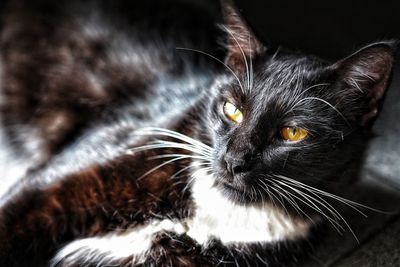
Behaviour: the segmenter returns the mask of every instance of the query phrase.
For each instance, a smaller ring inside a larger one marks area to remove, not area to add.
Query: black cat
[[[213,21],[189,5],[149,1],[139,6],[133,1],[14,1],[7,3],[3,13],[1,40],[1,94],[2,130],[8,146],[28,171],[0,198],[0,266],[296,266],[303,253],[308,251],[313,231],[326,221],[339,230],[346,226],[331,200],[358,208],[358,204],[334,195],[336,187],[355,177],[367,142],[371,134],[370,129],[379,112],[390,78],[396,42],[383,42],[370,45],[350,56],[333,64],[314,57],[273,48],[260,42],[240,16],[230,1],[223,1],[224,31],[218,34]],[[215,42],[223,36],[227,40],[224,60]]]

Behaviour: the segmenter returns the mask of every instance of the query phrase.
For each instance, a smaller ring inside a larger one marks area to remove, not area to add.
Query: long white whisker
[[[250,90],[250,76],[248,63],[244,52],[236,37],[234,35],[232,31],[225,26],[223,24],[224,29],[230,34],[236,43],[241,52],[242,56],[243,57],[246,69],[247,77],[247,82],[248,90]]]
[[[303,98],[294,105],[291,110],[292,110],[298,105],[303,102],[307,100],[314,100],[319,101],[324,103],[330,107],[341,116],[346,123],[346,124],[350,126],[350,124],[344,115],[335,107],[332,104],[325,100],[318,97],[307,97]]]
[[[308,218],[311,222],[314,222],[312,218],[301,209],[298,204],[283,188],[276,184],[271,181],[274,185],[275,186],[271,186],[271,189],[275,190],[278,194],[280,194],[289,202],[299,215],[302,214]]]
[[[278,207],[275,202],[274,199],[274,194],[269,190],[269,186],[262,181],[263,180],[258,180],[258,182],[261,182],[264,186],[265,187],[261,186],[261,187],[268,195],[272,202],[273,206],[275,206],[277,209]]]
[[[336,218],[341,218],[336,214],[338,214],[337,210],[332,207],[329,203],[317,195],[316,195],[305,188],[301,187],[298,189],[297,189],[292,186],[296,186],[299,187],[298,185],[290,184],[292,185],[287,184],[287,181],[282,181],[276,180],[276,182],[281,184],[282,185],[287,187],[296,192],[300,194],[301,193],[306,195],[313,200],[320,204],[326,209]],[[301,189],[305,189],[306,190],[315,196],[319,197],[316,199],[312,196],[303,191],[301,191]],[[322,200],[323,202],[319,201]]]
[[[361,215],[366,216],[363,212],[362,212],[357,208],[362,208],[370,210],[375,212],[384,213],[386,214],[387,212],[367,206],[347,199],[321,190],[308,185],[282,175],[277,175],[276,177],[286,180],[287,180],[293,183],[299,184],[307,188],[308,188],[316,193],[336,200],[350,207],[360,213]]]
[[[328,86],[331,84],[329,83],[318,83],[320,84],[315,84],[311,86],[310,86],[301,92],[299,96],[301,96],[305,95],[308,91],[317,87],[324,86]]]
[[[251,81],[250,84],[250,89],[249,87],[250,91],[254,86],[254,75],[253,64],[252,55],[250,55],[249,58],[250,64],[249,62],[250,68],[250,77]],[[250,33],[249,34],[248,38],[248,42],[250,49],[250,51],[252,51],[252,47]]]
[[[316,199],[305,192],[294,188],[281,181],[276,180],[276,182],[280,183],[282,185],[287,187],[298,194],[298,195],[303,197],[303,198],[317,209],[318,209],[319,213],[331,221],[331,220],[335,222],[337,226],[344,230],[344,228],[339,224],[338,219],[344,220],[343,218],[337,210],[332,207],[332,209],[328,207],[323,203],[317,199]],[[312,200],[319,204],[335,217],[334,218],[328,217],[326,215],[315,203],[311,201]]]
[[[327,197],[331,198],[340,202],[350,207],[358,212],[362,215],[366,217],[367,217],[364,213],[360,211],[357,207],[371,210],[379,212],[383,212],[382,211],[363,205],[347,199],[340,197],[324,191],[315,188],[295,180],[284,176],[278,175],[280,176],[275,176],[281,179],[291,183],[292,185],[300,187],[307,190],[312,193],[316,193],[314,195],[318,194]],[[331,207],[336,211],[336,213],[345,224],[355,238],[358,243],[359,241],[357,237],[352,229],[349,225],[348,223],[340,213],[330,205],[328,204]],[[323,202],[327,203],[326,201]]]
[[[283,202],[284,202],[282,198],[282,197],[286,199],[295,209],[298,213],[299,212],[296,208],[297,202],[295,206],[291,201],[287,200],[289,199],[285,196],[284,192],[282,192],[277,188],[273,186],[268,186],[272,189],[270,190],[274,190],[281,198],[282,202],[280,202],[285,211],[288,216],[289,214],[289,213],[286,207]]]
[[[195,159],[199,159],[207,161],[210,159],[202,156],[197,155],[179,154],[164,154],[162,155],[153,156],[146,159],[151,160],[155,159],[172,158],[179,157],[183,156],[187,158]]]
[[[344,229],[343,228],[338,222],[338,221],[333,218],[329,216],[324,212],[316,205],[305,196],[309,196],[306,194],[300,194],[305,192],[294,191],[300,196],[298,196],[288,191],[285,192],[290,195],[306,205],[320,214],[327,219],[338,232],[339,233],[341,233],[340,229]],[[351,232],[353,233],[353,232],[350,227]]]
[[[188,169],[193,168],[193,166],[204,166],[204,165],[208,166],[211,164],[208,162],[194,162],[196,163],[192,163],[192,165],[187,166],[183,168],[171,176],[170,179],[174,179],[175,178],[180,174]]]
[[[268,194],[269,194],[278,201],[281,206],[285,211],[288,216],[289,214],[289,213],[284,203],[282,198],[280,199],[270,190],[269,189],[270,187],[273,191],[274,190],[274,188],[280,198],[281,196],[281,195],[275,188],[268,186],[266,189],[268,190]]]
[[[200,150],[194,148],[194,147],[186,145],[187,144],[180,144],[176,143],[178,144],[158,144],[141,146],[130,149],[130,152],[139,152],[156,149],[170,148],[174,148],[181,149],[195,153],[205,157],[209,158],[212,156],[211,155]]]
[[[305,185],[295,183],[288,181],[286,181],[286,183],[288,182],[292,185],[306,190],[319,199],[327,205],[332,209],[336,211],[336,209],[328,202],[319,195],[325,196],[327,195],[319,193],[318,193],[311,189],[304,186]],[[352,207],[352,208],[365,217],[369,217],[357,208],[356,207]],[[347,204],[345,205],[349,206],[351,205]],[[335,199],[334,197],[333,199]]]
[[[179,160],[190,158],[189,156],[182,156],[180,157],[174,158],[165,162],[164,162],[161,164],[160,164],[148,171],[144,174],[138,178],[137,179],[137,180],[141,180],[142,179],[153,172],[163,167],[164,166]]]
[[[218,62],[224,65],[232,74],[238,82],[243,92],[245,91],[243,86],[240,80],[234,71],[226,64],[214,56],[202,51],[196,49],[188,48],[178,47],[175,49],[180,50],[185,50],[189,51],[196,52],[203,54],[212,58]]]
[[[212,151],[205,149],[205,147],[200,146],[197,144],[185,144],[176,142],[160,140],[157,140],[149,144],[154,144],[169,145],[167,144],[174,145],[176,144],[181,145],[185,145],[194,149],[201,152],[202,153],[208,155],[212,155]]]
[[[150,142],[149,145],[153,145],[155,147],[159,146],[169,148],[167,147],[174,148],[180,148],[184,149],[206,156],[210,157],[212,154],[212,152],[204,150],[204,149],[195,145],[189,144],[181,143],[166,141],[156,141],[154,142]]]
[[[312,221],[312,219],[304,212],[301,209],[298,205],[296,201],[289,195],[286,194],[286,190],[285,190],[281,187],[272,181],[271,180],[268,182],[271,182],[271,186],[268,186],[273,190],[280,196],[282,201],[283,203],[283,201],[282,197],[288,201],[296,211],[300,216],[300,213],[304,214],[307,217]],[[286,208],[282,202],[282,205],[284,208],[287,214],[289,214],[288,210]]]
[[[207,151],[212,152],[213,150],[211,147],[201,142],[183,134],[168,129],[155,127],[145,127],[139,129],[135,131],[135,134],[140,135],[157,135],[166,136],[180,140],[196,146],[202,147],[203,148]]]

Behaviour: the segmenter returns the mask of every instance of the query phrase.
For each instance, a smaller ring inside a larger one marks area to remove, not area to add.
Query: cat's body
[[[162,10],[170,5],[150,1],[148,5],[139,5],[140,10],[135,10],[136,5],[128,2],[118,2],[112,3],[93,1],[84,4],[77,1],[55,3],[41,1],[29,3],[16,3],[10,8],[3,11],[2,55],[3,59],[2,68],[2,104],[4,131],[16,138],[11,140],[19,155],[26,154],[39,164],[47,161],[51,156],[83,134],[82,129],[98,127],[101,123],[108,126],[118,120],[122,112],[137,125],[163,119],[176,110],[183,110],[192,103],[183,100],[195,101],[201,91],[201,86],[210,87],[213,64],[200,62],[198,55],[176,50],[176,47],[195,47],[207,50],[215,48],[210,39],[213,35],[210,23],[202,22],[190,18],[190,14],[157,28],[164,22],[183,12],[186,7],[177,5],[177,10],[162,15]],[[178,91],[170,88],[180,87],[180,83],[185,85]],[[154,18],[150,21],[147,17],[153,12]],[[195,30],[196,34],[188,33]]]
[[[309,249],[310,234],[315,226],[325,219],[338,227],[333,207],[313,187],[325,190],[359,158],[369,137],[368,126],[375,118],[387,85],[393,60],[392,43],[377,44],[333,65],[312,57],[265,48],[240,19],[229,2],[223,5],[228,45],[225,68],[223,62],[193,51],[175,49],[181,47],[214,53],[217,48],[213,22],[191,13],[187,5],[170,13],[164,8],[172,4],[148,4],[146,13],[128,1],[92,2],[14,1],[3,14],[1,52],[2,132],[17,158],[25,161],[28,172],[0,199],[0,266],[46,266],[50,262],[59,266],[211,266],[224,265],[273,266],[294,265],[301,253]],[[279,137],[280,128],[300,127],[308,130],[309,136],[304,140],[290,142]],[[240,108],[244,121],[230,122],[225,111],[227,101]],[[299,194],[299,189],[308,191],[308,200]],[[148,13],[156,13],[154,21],[149,20]]]

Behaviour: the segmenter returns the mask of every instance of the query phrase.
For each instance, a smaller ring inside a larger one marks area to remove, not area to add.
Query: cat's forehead
[[[295,56],[284,56],[272,59],[260,64],[253,74],[259,83],[253,85],[259,85],[258,89],[271,87],[288,89],[304,85],[315,81],[319,78],[324,66],[323,62],[316,59],[304,56]]]
[[[252,81],[251,87],[244,92],[244,98],[252,101],[262,103],[262,102],[275,101],[286,102],[296,98],[302,95],[304,91],[315,85],[327,82],[325,78],[325,63],[316,59],[303,56],[282,56],[262,62],[255,66],[254,70],[251,74],[250,80]]]

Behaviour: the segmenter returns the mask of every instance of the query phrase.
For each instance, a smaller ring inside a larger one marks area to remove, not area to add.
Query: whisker
[[[251,79],[249,91],[250,90],[254,87],[254,76],[253,63],[252,56],[249,56],[250,66],[250,77]],[[248,34],[248,42],[250,49],[250,51],[252,51],[252,47],[251,38],[250,34]]]
[[[293,188],[293,187],[287,184],[287,181],[283,182],[284,181],[277,181],[279,180],[275,181],[279,183],[282,185],[287,187],[296,192],[301,193],[306,195],[313,200],[320,204],[332,214],[335,218],[339,219],[341,217],[337,215],[340,212],[336,212],[338,211],[326,201],[319,196],[312,192],[311,192],[305,188],[300,187],[301,188],[306,190],[315,196],[319,198],[317,199],[316,199],[312,196],[308,194],[300,189]],[[291,185],[296,186],[298,187],[298,185]],[[321,202],[322,200],[322,204]]]
[[[145,127],[139,129],[135,131],[135,134],[140,135],[157,135],[166,136],[180,140],[196,146],[204,148],[207,151],[212,152],[213,150],[211,147],[201,142],[183,134],[168,129],[155,127]]]
[[[148,150],[160,149],[169,148],[181,149],[192,152],[196,154],[200,155],[206,158],[211,158],[211,155],[198,150],[190,146],[188,146],[184,144],[177,144],[173,145],[169,144],[162,144],[158,145],[147,145],[138,147],[131,149],[130,150],[131,153],[147,151]]]
[[[234,71],[226,64],[219,59],[212,55],[202,51],[196,49],[188,48],[178,47],[175,49],[180,50],[184,50],[201,53],[202,54],[210,57],[220,63],[224,65],[232,74],[238,82],[240,87],[241,87],[242,91],[245,92],[244,88],[240,80]]]
[[[209,158],[199,155],[180,154],[179,154],[165,154],[161,155],[153,156],[146,159],[150,160],[159,159],[168,158],[179,157],[184,156],[188,158],[195,159],[199,159],[207,161],[209,160]]]
[[[285,192],[298,200],[304,204],[317,212],[327,219],[332,225],[338,233],[342,233],[340,229],[344,230],[342,226],[340,225],[338,221],[333,218],[329,216],[324,212],[316,205],[305,196],[309,196],[303,192],[296,191],[297,195],[298,194],[300,195],[298,196],[288,191]]]
[[[250,90],[250,76],[248,63],[244,52],[242,48],[237,39],[231,30],[226,27],[227,26],[222,25],[222,26],[232,37],[236,43],[241,52],[242,56],[243,57],[246,69],[247,77],[247,82],[248,90]]]
[[[169,141],[159,140],[157,140],[149,144],[153,144],[168,145],[168,144],[173,145],[177,144],[180,145],[185,145],[188,147],[190,147],[195,150],[200,152],[206,155],[212,155],[212,151],[208,150],[207,150],[203,147],[202,147],[197,144],[188,144],[175,142]]]
[[[310,189],[303,186],[299,184],[296,184],[292,183],[293,186],[296,186],[302,188],[306,190],[312,194],[323,202],[327,205],[332,209],[337,212],[338,215],[340,213],[328,202],[319,195]],[[351,207],[363,216],[365,217],[369,217],[361,211],[355,207]]]
[[[264,186],[263,188],[261,185],[261,187],[268,195],[271,200],[274,207],[277,208],[278,208],[278,204],[277,206],[274,199],[276,199],[282,207],[286,212],[288,214],[289,214],[288,211],[285,206],[283,202],[281,202],[275,194],[269,189],[270,187],[261,180],[259,180]],[[270,188],[273,189],[273,187]]]
[[[251,191],[250,189],[251,196],[250,197],[252,201],[256,200],[257,198],[257,192],[254,186],[255,185],[251,185],[250,187]]]
[[[281,47],[279,46],[276,50],[272,57],[271,56],[271,60],[272,62],[275,58],[276,60],[277,55],[280,53]]]
[[[314,220],[300,208],[297,202],[288,194],[287,194],[286,190],[271,181],[274,185],[275,186],[271,186],[271,189],[275,190],[278,194],[282,194],[282,195],[291,205],[296,211],[299,215],[303,214],[305,216],[312,222],[314,223]],[[280,189],[282,190],[279,190]]]
[[[330,107],[341,116],[348,126],[352,126],[351,125],[344,115],[335,107],[332,104],[325,100],[318,97],[305,97],[300,100],[292,107],[291,111],[298,105],[303,102],[307,100],[314,100],[322,102]]]
[[[340,233],[341,233],[337,227],[344,231],[344,229],[340,224],[338,220],[339,219],[345,221],[344,219],[337,210],[333,208],[333,210],[329,208],[324,204],[308,194],[300,190],[298,190],[286,184],[281,181],[275,181],[282,185],[287,187],[292,190],[300,196],[302,197],[309,203],[314,207],[316,208],[318,212],[330,221],[335,228]],[[333,218],[332,219],[329,215],[328,217],[325,212],[324,212],[312,201],[310,200],[313,200],[319,204],[324,208],[331,214],[335,217]],[[333,224],[334,222],[335,224],[334,226]]]
[[[257,180],[257,183],[263,190],[264,191],[268,194],[269,199],[271,199],[273,205],[276,209],[278,207],[275,203],[274,199],[270,191],[268,186],[261,180]],[[260,182],[264,185],[264,187],[260,185],[259,181]]]
[[[284,180],[287,182],[289,182],[294,186],[300,187],[308,191],[314,195],[317,196],[317,194],[339,201],[341,203],[346,205],[350,207],[364,216],[367,217],[367,216],[357,208],[363,208],[378,212],[382,212],[382,211],[369,207],[353,201],[343,198],[327,192],[318,189],[295,180],[284,176],[279,175],[275,176]],[[350,231],[358,243],[359,241],[357,237],[352,229],[348,223],[340,213],[327,202],[320,197],[318,197],[319,199],[325,203],[335,211],[330,213],[336,213]],[[326,205],[325,208],[327,208]]]
[[[289,213],[284,203],[283,197],[282,199],[283,194],[281,194],[281,192],[272,186],[268,186],[267,184],[265,189],[266,189],[269,191],[267,192],[266,190],[267,193],[272,195],[273,197],[274,195],[277,200],[281,205],[285,211],[288,216],[289,214]],[[275,196],[275,194],[269,190],[269,189],[269,188],[275,191],[279,197],[279,198]],[[265,184],[264,182],[263,184]],[[279,199],[280,197],[280,201]]]
[[[324,191],[313,187],[295,180],[281,175],[277,175],[276,177],[283,179],[285,179],[293,183],[299,184],[314,191],[319,194],[329,197],[338,201],[350,207],[358,212],[362,215],[366,217],[368,217],[366,215],[361,212],[358,208],[362,208],[370,210],[376,212],[386,214],[390,214],[390,212],[388,212],[373,208],[353,201],[344,198]]]
[[[311,86],[310,86],[304,90],[303,90],[299,96],[302,96],[308,92],[308,91],[317,87],[324,86],[328,86],[331,84],[329,83],[318,83],[320,84],[315,84]]]
[[[137,180],[141,180],[142,179],[153,172],[163,167],[164,166],[172,163],[179,160],[190,158],[191,157],[186,156],[182,156],[180,157],[174,158],[165,162],[164,162],[160,164],[148,171],[144,174],[138,178],[137,179]]]
[[[193,168],[193,166],[201,166],[205,165],[207,166],[211,164],[208,162],[195,162],[190,165],[183,168],[171,176],[170,179],[174,179],[175,178],[180,174],[187,170],[188,169]]]
[[[138,152],[150,150],[154,149],[171,148],[175,148],[182,149],[206,156],[211,156],[211,153],[202,149],[189,144],[182,143],[168,142],[149,142],[147,145],[135,147],[130,149],[131,152]]]
[[[185,191],[188,190],[193,182],[196,178],[194,175],[192,175],[189,180],[187,184],[182,191],[182,195],[183,195],[187,192]],[[204,167],[197,170],[200,171],[207,171],[205,172],[212,170],[212,167]]]

